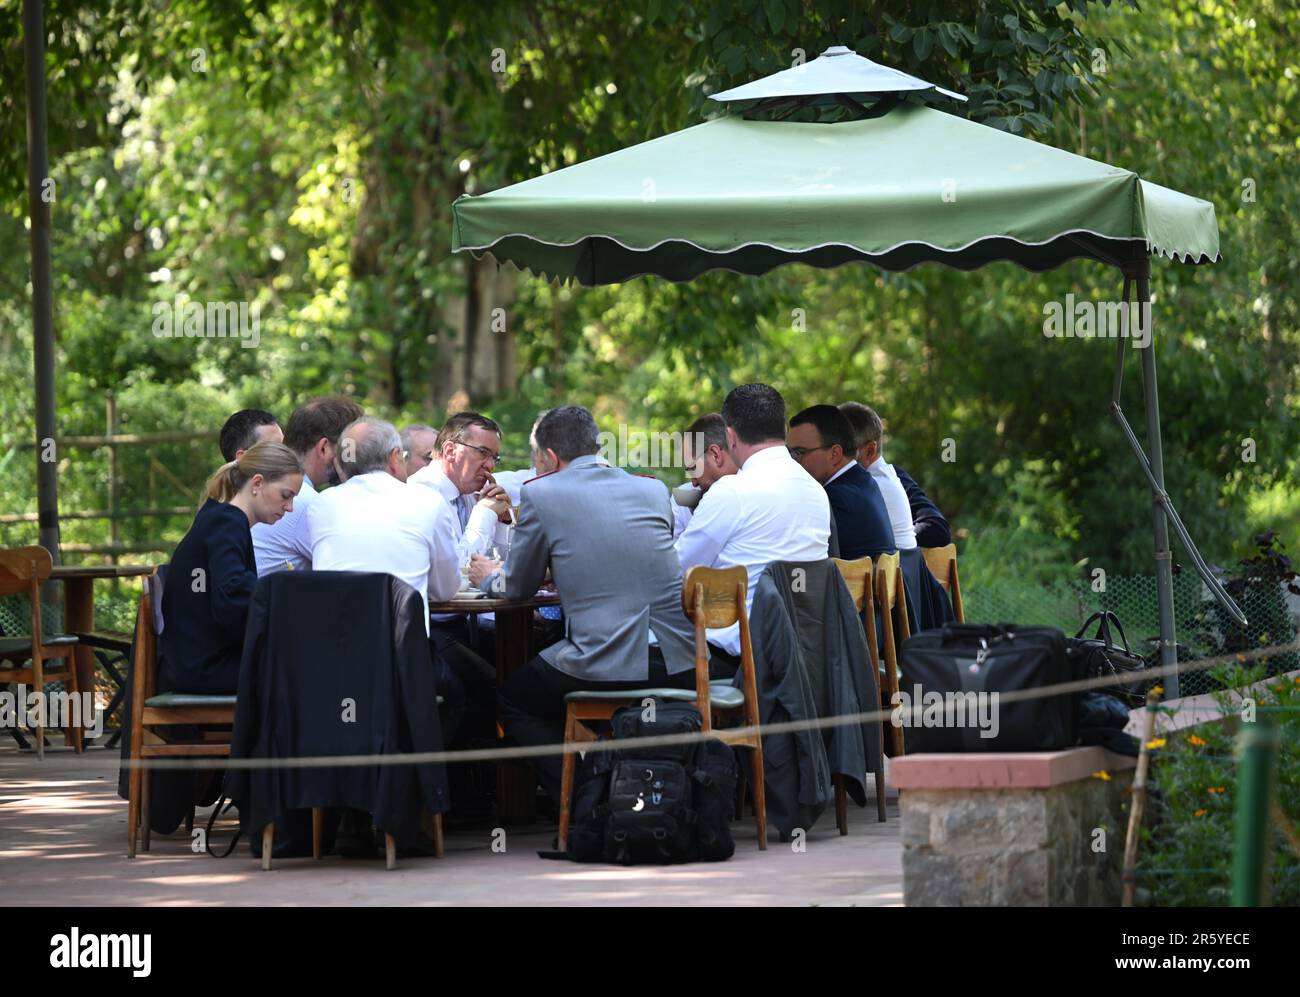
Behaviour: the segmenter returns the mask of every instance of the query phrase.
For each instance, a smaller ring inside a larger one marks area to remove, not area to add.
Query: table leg
[[[63,580],[65,597],[64,630],[68,633],[89,632],[94,630],[93,578],[67,578]],[[93,648],[79,644],[73,651],[79,689],[94,694],[96,670]]]
[[[531,621],[534,612],[530,609],[498,610],[496,614],[496,657],[497,687],[499,691],[508,676],[531,659]],[[497,764],[497,786],[498,814],[504,820],[532,820],[535,816],[535,779],[530,776],[531,769],[526,764],[504,761]],[[498,716],[498,737],[504,736]]]

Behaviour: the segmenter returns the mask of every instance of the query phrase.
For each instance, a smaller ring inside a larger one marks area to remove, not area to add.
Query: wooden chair
[[[751,749],[754,811],[760,850],[766,850],[766,814],[764,769],[755,673],[746,605],[747,571],[741,566],[724,569],[695,566],[688,571],[683,582],[682,607],[695,626],[695,690],[657,688],[611,691],[579,691],[566,696],[565,746],[596,740],[594,734],[583,722],[610,720],[618,709],[650,697],[682,702],[694,702],[699,710],[704,731],[729,744]],[[742,686],[709,682],[709,653],[705,629],[726,627],[739,623]],[[577,753],[567,750],[563,758],[558,840],[559,851],[566,850]],[[715,717],[739,717],[751,734],[714,728]]]
[[[884,663],[884,676],[881,688],[883,709],[893,709],[893,695],[899,691],[898,648],[910,635],[905,587],[902,574],[899,553],[879,556],[875,562],[873,589],[875,601],[881,610],[881,629]],[[889,743],[891,757],[904,755],[903,728],[890,724]]]
[[[957,623],[964,623],[964,614],[958,577],[956,544],[950,544],[940,548],[922,548],[923,554],[927,567],[949,595]]]
[[[78,679],[73,654],[77,641],[75,635],[63,634],[47,635],[43,633],[40,587],[50,576],[53,567],[50,553],[41,546],[0,549],[0,596],[26,594],[30,602],[30,635],[0,637],[0,664],[17,663],[18,667],[0,667],[0,685],[11,683],[29,684],[32,693],[41,692],[47,681],[62,681],[71,697],[79,699]],[[82,726],[71,722],[71,716],[66,716],[65,737],[77,753],[83,751]],[[34,729],[37,757],[43,760],[46,711],[43,706],[37,711],[37,723]],[[26,712],[24,702],[17,705],[15,721]]]
[[[164,570],[160,569],[147,577],[140,600],[135,629],[131,714],[129,720],[130,758],[134,761],[151,758],[180,757],[222,757],[230,754],[230,731],[203,732],[194,740],[176,739],[175,727],[198,725],[234,725],[235,696],[157,693],[158,675],[157,639],[163,628],[161,609]],[[138,837],[142,837],[143,851],[150,849],[149,807],[149,782],[142,768],[133,767],[129,773],[128,812],[128,858],[135,857]]]
[[[832,559],[843,578],[865,627],[869,660],[879,688],[880,662],[876,634],[873,593],[873,562],[869,556],[851,561],[836,558]],[[848,834],[847,807],[847,795],[841,775],[834,776],[837,826],[842,836]],[[882,764],[874,774],[879,822],[886,822],[886,808],[883,763],[883,723],[876,727],[881,748]]]

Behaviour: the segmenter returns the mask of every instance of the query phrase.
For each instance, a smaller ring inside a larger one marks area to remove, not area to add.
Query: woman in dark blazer
[[[290,510],[302,484],[303,468],[297,453],[280,443],[260,442],[217,470],[208,481],[207,498],[169,563],[162,600],[163,631],[160,642],[160,687],[163,691],[203,694],[233,694],[237,687],[244,632],[253,589],[257,579],[251,532],[253,523],[274,523]]]
[[[274,523],[290,510],[302,483],[303,467],[296,453],[279,442],[260,442],[217,470],[207,482],[206,499],[168,565],[162,598],[163,630],[160,639],[160,676],[158,691],[232,696],[237,689],[245,626],[253,589],[257,579],[250,529],[257,522]],[[188,771],[150,772],[150,828],[161,835],[173,832],[194,807],[213,804],[220,794],[222,770],[202,768]],[[119,779],[119,795],[128,799],[127,769],[124,763]],[[122,762],[128,761],[130,738],[122,738]],[[129,692],[126,709],[129,716],[131,707]]]

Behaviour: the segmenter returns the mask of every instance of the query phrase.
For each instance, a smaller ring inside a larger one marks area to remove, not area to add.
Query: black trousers
[[[695,674],[693,668],[670,676],[658,647],[651,647],[649,660],[650,670],[648,679],[625,682],[598,682],[575,677],[553,667],[540,656],[534,658],[508,678],[499,694],[500,713],[507,735],[521,746],[557,745],[557,753],[532,759],[540,782],[555,800],[559,801],[562,770],[562,754],[558,747],[563,743],[566,695],[574,691],[636,689],[648,687],[695,688]]]
[[[493,737],[495,733],[495,668],[472,650],[460,638],[466,636],[463,620],[445,624],[432,623],[430,631],[430,648],[434,663],[437,693],[444,699],[439,712],[442,720],[444,744],[449,748],[468,739]]]

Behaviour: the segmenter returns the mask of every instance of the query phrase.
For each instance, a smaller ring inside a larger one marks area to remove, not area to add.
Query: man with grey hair
[[[437,441],[437,430],[429,426],[421,424],[411,424],[401,430],[401,446],[406,455],[406,476],[408,480],[416,472],[429,464]]]
[[[445,601],[458,591],[461,579],[456,553],[456,522],[448,503],[424,490],[412,490],[405,483],[405,466],[399,433],[390,422],[364,416],[348,425],[340,436],[335,461],[343,484],[322,493],[309,509],[308,522],[314,569],[382,572],[401,578],[427,598]]]
[[[905,584],[909,622],[913,633],[941,626],[953,619],[953,611],[949,597],[925,565],[920,546],[944,546],[952,540],[947,520],[906,471],[892,466],[882,457],[883,423],[875,409],[858,402],[846,402],[839,406],[853,430],[858,462],[866,468],[878,486],[886,508],[898,550]]]
[[[309,509],[308,520],[313,570],[377,572],[394,576],[413,586],[425,600],[444,601],[458,592],[462,580],[457,552],[458,523],[448,503],[430,490],[412,488],[405,483],[405,461],[399,433],[391,423],[372,417],[362,417],[349,424],[341,433],[334,461],[343,483],[322,493]],[[441,654],[436,642],[431,644],[437,690],[443,698],[443,738],[450,743],[466,709],[468,694],[454,661]],[[422,614],[428,631],[428,612]]]
[[[694,654],[691,629],[681,607],[682,572],[673,547],[670,497],[662,481],[626,473],[599,457],[598,431],[590,411],[574,405],[551,409],[537,424],[534,435],[539,470],[553,469],[523,485],[521,512],[506,565],[475,556],[469,579],[491,595],[519,601],[534,595],[550,567],[567,622],[565,636],[508,677],[497,698],[506,732],[520,745],[554,745],[563,741],[566,694],[585,689],[619,690],[649,685],[694,688]],[[558,800],[562,758],[559,753],[533,759],[543,786]]]

